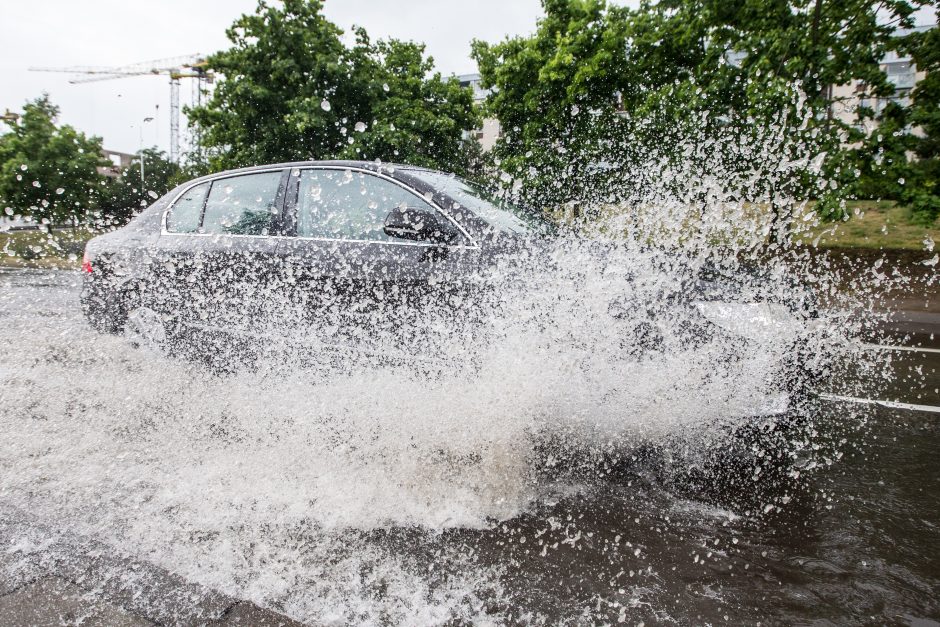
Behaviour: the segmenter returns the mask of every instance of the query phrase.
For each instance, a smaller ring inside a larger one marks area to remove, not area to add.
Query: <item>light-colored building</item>
[[[905,107],[910,105],[910,95],[913,88],[926,76],[926,72],[918,70],[909,56],[900,55],[895,51],[890,51],[883,57],[880,67],[886,73],[888,82],[894,85],[894,93],[887,97],[874,97],[867,93],[867,87],[862,81],[854,81],[848,84],[833,86],[831,92],[831,112],[834,117],[849,125],[853,125],[867,133],[873,131],[878,125],[877,119],[867,119],[862,124],[858,118],[858,110],[863,107],[873,110],[877,118],[889,103],[895,102]],[[922,32],[928,30],[934,26],[918,26],[911,30],[898,30],[898,36],[904,36],[914,32]]]
[[[129,168],[139,155],[104,149],[102,151],[102,157],[111,162],[111,166],[98,167],[98,174],[112,178],[118,178],[123,170]]]
[[[481,127],[465,134],[465,138],[471,136],[477,140],[484,151],[489,151],[494,146],[496,141],[501,136],[501,129],[498,120],[494,118],[485,118]],[[477,73],[456,76],[462,87],[470,87],[473,91],[474,104],[481,104],[490,94],[491,90],[482,88],[481,83],[481,76]]]

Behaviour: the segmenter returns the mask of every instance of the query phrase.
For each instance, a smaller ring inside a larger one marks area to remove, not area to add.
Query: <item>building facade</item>
[[[877,118],[882,113],[889,103],[896,103],[905,108],[911,104],[911,90],[926,76],[926,72],[918,70],[910,56],[899,54],[895,51],[890,51],[883,57],[880,67],[885,72],[888,82],[894,86],[894,93],[887,97],[874,97],[867,93],[867,85],[860,81],[854,81],[848,84],[831,86],[830,111],[832,116],[848,125],[854,126],[867,134],[875,130],[878,126]],[[913,29],[898,30],[898,36],[904,36],[914,32],[924,32],[934,26],[920,26]],[[869,109],[873,111],[875,119],[868,118],[863,121],[859,120],[859,109]],[[911,129],[916,133],[918,129]]]
[[[115,178],[119,177],[122,171],[130,167],[134,161],[138,159],[138,155],[105,149],[102,149],[102,157],[111,162],[110,166],[98,167],[98,174],[111,178]]]
[[[465,134],[465,138],[472,137],[478,141],[484,151],[488,151],[492,149],[498,139],[501,135],[501,128],[498,120],[494,118],[485,118],[482,123],[481,127]],[[473,91],[474,104],[481,105],[492,91],[481,87],[481,76],[477,73],[456,76],[462,87],[470,87]]]

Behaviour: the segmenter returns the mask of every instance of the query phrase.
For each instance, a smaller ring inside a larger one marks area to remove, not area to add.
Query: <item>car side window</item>
[[[191,188],[182,194],[176,201],[167,215],[166,230],[172,233],[195,233],[199,227],[202,210],[207,192],[209,188],[209,183],[202,183]]]
[[[435,211],[432,205],[418,195],[395,183],[371,174],[349,170],[321,169],[306,169],[301,171],[298,194],[297,211],[297,236],[345,240],[386,241],[394,239],[384,233],[384,221],[389,212],[395,208],[419,208]]]
[[[201,232],[212,234],[249,235],[266,235],[271,232],[276,214],[276,199],[281,176],[281,171],[276,171],[234,176],[213,181],[207,199]]]

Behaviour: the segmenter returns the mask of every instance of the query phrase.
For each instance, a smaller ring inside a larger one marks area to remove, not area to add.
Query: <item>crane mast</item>
[[[179,101],[180,97],[180,79],[172,74],[170,81],[170,160],[174,163],[179,163],[179,121],[180,105]]]

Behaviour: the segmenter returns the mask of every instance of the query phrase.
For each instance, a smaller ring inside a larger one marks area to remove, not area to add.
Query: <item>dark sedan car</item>
[[[338,161],[290,163],[233,170],[197,179],[168,193],[122,228],[90,240],[84,256],[83,311],[93,327],[105,332],[124,332],[134,344],[178,348],[242,363],[246,345],[293,349],[307,341],[305,352],[336,355],[342,365],[365,353],[367,365],[398,355],[409,366],[428,356],[438,358],[443,354],[431,339],[436,329],[447,344],[457,341],[459,358],[486,353],[485,328],[511,335],[514,322],[535,326],[534,339],[505,343],[523,352],[539,350],[538,342],[570,342],[549,357],[576,367],[580,359],[603,371],[617,372],[616,359],[669,361],[672,352],[686,350],[697,342],[718,344],[719,351],[706,353],[712,365],[702,375],[718,384],[742,374],[741,360],[757,355],[768,377],[737,385],[747,398],[743,410],[751,417],[788,416],[812,379],[803,365],[800,330],[809,313],[797,290],[786,290],[788,302],[754,298],[752,287],[763,281],[729,277],[688,270],[669,252],[653,256],[669,267],[631,270],[630,252],[618,251],[618,243],[556,238],[554,226],[539,215],[514,206],[453,175],[410,166]],[[770,363],[767,336],[785,337]],[[558,257],[553,254],[573,248],[576,256]],[[753,429],[764,430],[768,421],[752,421]],[[623,275],[621,283],[609,283],[606,277]]]
[[[90,241],[83,264],[87,275],[83,298],[84,313],[97,329],[114,332],[125,328],[144,341],[162,342],[169,332],[187,328],[242,330],[245,325],[233,324],[233,314],[259,325],[271,317],[244,314],[251,308],[264,307],[272,294],[289,292],[289,301],[321,316],[339,312],[364,314],[391,301],[421,300],[436,286],[447,284],[450,292],[460,292],[465,286],[455,278],[475,273],[514,240],[548,232],[552,225],[539,217],[490,197],[485,191],[450,175],[419,168],[360,162],[305,162],[247,168],[200,178],[175,189],[142,212],[128,226]]]
[[[484,190],[453,175],[410,166],[338,161],[290,163],[241,169],[204,177],[180,186],[148,207],[125,227],[93,239],[85,249],[83,309],[91,324],[100,330],[127,333],[135,343],[164,344],[191,333],[223,336],[222,345],[234,336],[283,340],[289,327],[319,328],[329,344],[362,347],[377,338],[395,338],[381,347],[386,356],[395,345],[408,348],[412,354],[434,354],[434,350],[421,350],[429,317],[451,315],[464,324],[475,319],[492,319],[502,302],[481,295],[507,292],[506,267],[525,262],[543,269],[553,262],[544,243],[554,228],[545,218],[497,199]],[[682,284],[673,267],[666,273],[684,302],[683,326],[692,340],[724,334],[741,339],[726,343],[743,351],[747,341],[798,322],[795,304],[736,302],[725,286],[695,276]],[[657,346],[655,325],[635,314],[649,303],[628,304],[629,311],[610,310],[621,322],[616,329],[630,328],[642,337],[627,338],[625,349]],[[553,313],[530,311],[521,312],[551,324]],[[614,326],[602,324],[600,331],[616,343]],[[557,294],[549,294],[542,304],[557,302]],[[770,403],[773,412],[788,403]],[[604,244],[593,252],[605,257]],[[453,338],[452,327],[438,324]]]

